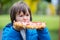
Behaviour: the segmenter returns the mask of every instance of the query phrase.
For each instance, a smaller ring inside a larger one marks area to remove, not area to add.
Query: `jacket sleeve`
[[[41,30],[37,30],[38,34],[38,40],[50,40],[50,35],[47,28],[45,28]]]
[[[2,36],[2,40],[21,40],[21,36],[19,31],[17,31],[12,27],[5,27],[3,30]]]

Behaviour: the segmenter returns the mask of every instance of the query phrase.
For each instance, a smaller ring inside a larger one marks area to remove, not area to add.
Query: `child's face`
[[[26,12],[25,14],[21,11],[22,12],[18,14],[17,12],[16,17],[16,21],[18,21],[23,22],[21,21],[26,22],[30,21],[30,16],[29,12]]]

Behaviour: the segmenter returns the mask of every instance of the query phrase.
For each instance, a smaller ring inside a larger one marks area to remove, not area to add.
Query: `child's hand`
[[[18,31],[19,31],[24,28],[23,27],[23,26],[21,22],[15,22],[14,20],[13,27],[14,29]]]

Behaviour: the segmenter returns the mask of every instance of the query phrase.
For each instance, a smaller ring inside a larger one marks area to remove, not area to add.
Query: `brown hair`
[[[16,22],[16,14],[18,11],[18,9],[20,14],[21,10],[24,14],[27,12],[27,9],[30,15],[30,21],[32,21],[31,11],[29,7],[27,6],[28,5],[23,2],[18,2],[12,5],[14,6],[11,7],[10,14],[11,21],[13,24],[14,19]]]

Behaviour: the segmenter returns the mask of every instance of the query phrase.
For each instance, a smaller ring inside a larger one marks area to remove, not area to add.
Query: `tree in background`
[[[58,0],[58,3],[57,14],[60,15],[60,0]]]
[[[14,2],[18,1],[19,0],[0,0],[0,14],[6,14],[11,6]]]
[[[46,13],[47,4],[49,3],[45,2],[47,1],[41,0],[38,2],[36,14],[41,15],[45,15]]]
[[[24,1],[30,8],[33,14],[34,13],[35,13],[37,9],[37,5],[39,0],[24,0]]]
[[[3,6],[12,0],[0,0],[0,13],[4,12],[3,11]]]
[[[40,0],[37,6],[37,9],[36,14],[41,15],[55,15],[56,14],[56,10],[55,6],[51,3],[51,0]]]

